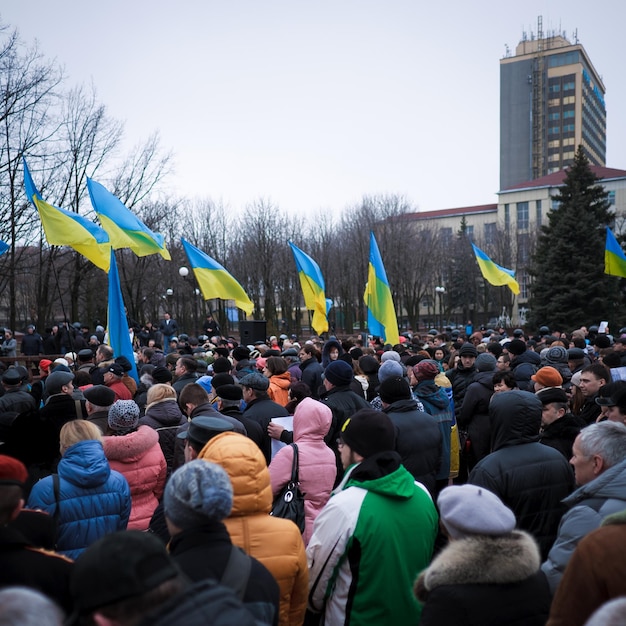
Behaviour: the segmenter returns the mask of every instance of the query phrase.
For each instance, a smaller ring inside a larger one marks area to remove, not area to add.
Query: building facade
[[[512,56],[507,54],[500,62],[500,189],[506,189],[560,171],[572,162],[578,145],[582,145],[587,157],[592,165],[602,166],[606,165],[606,113],[604,85],[582,45],[576,39],[573,44],[562,34],[543,35],[541,16],[538,21],[538,34],[529,38],[525,35]]]

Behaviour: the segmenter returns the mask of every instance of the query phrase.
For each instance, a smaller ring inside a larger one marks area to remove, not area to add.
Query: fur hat
[[[246,346],[240,345],[233,349],[232,354],[233,359],[237,361],[242,361],[248,359],[250,355],[250,349]]]
[[[544,405],[552,403],[558,403],[567,404],[568,400],[566,392],[560,387],[545,387],[537,392],[536,395]],[[596,398],[596,404],[604,404],[597,401],[601,398]]]
[[[173,381],[173,376],[171,371],[166,367],[161,365],[154,368],[152,373],[152,377],[155,383],[167,383]]]
[[[563,384],[563,379],[558,370],[550,366],[544,366],[531,376],[531,379],[547,387],[557,387]]]
[[[448,486],[442,490],[437,500],[441,521],[451,537],[457,540],[468,535],[488,535],[495,536],[508,534],[514,530],[516,523],[515,514],[501,502],[498,496],[484,488],[470,484]]]
[[[476,360],[475,363],[476,370],[479,372],[490,372],[495,371],[497,364],[496,358],[490,353],[486,352],[479,355]]]
[[[336,360],[329,364],[324,371],[325,378],[331,383],[336,386],[345,386],[350,384],[354,375],[353,369],[349,364],[342,360]]]
[[[394,450],[396,435],[395,428],[389,417],[384,413],[371,409],[361,409],[345,421],[342,427],[340,435],[342,440],[356,453],[366,458],[380,452]]]
[[[172,474],[166,486],[164,494],[164,508],[165,516],[175,525],[183,530],[193,528],[212,521],[220,521],[228,517],[232,508],[233,498],[233,491],[231,482],[225,470],[219,465],[201,459],[197,459],[183,465]]]
[[[523,340],[519,339],[514,339],[506,345],[506,347],[509,353],[515,356],[518,356],[524,353],[527,349],[527,345]]]
[[[359,366],[364,374],[375,374],[378,372],[380,365],[378,361],[375,356],[369,355],[362,355],[358,360]]]
[[[213,371],[214,374],[223,373],[229,373],[233,368],[232,364],[228,358],[222,356],[218,356],[214,361],[212,365]]]
[[[216,392],[221,386],[226,385],[231,385],[235,384],[235,380],[234,380],[233,376],[227,373],[219,373],[214,375],[211,381],[211,385]]]
[[[140,411],[138,405],[132,400],[118,400],[111,405],[108,414],[108,424],[110,428],[118,434],[125,434],[134,430],[137,426],[140,415]]]
[[[218,397],[224,400],[243,400],[243,395],[241,386],[234,384],[224,384],[216,388],[216,393]]]

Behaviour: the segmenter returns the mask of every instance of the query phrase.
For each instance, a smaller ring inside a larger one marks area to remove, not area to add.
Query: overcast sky
[[[607,87],[607,166],[626,169],[625,5],[618,1],[593,3],[583,0],[527,1],[512,3],[490,1],[328,0],[304,1],[224,0],[110,0],[100,3],[80,3],[73,0],[0,0],[0,20],[17,28],[25,41],[38,40],[41,51],[64,66],[71,85],[93,82],[110,115],[125,122],[128,148],[159,130],[164,148],[174,152],[176,173],[171,182],[171,192],[189,197],[209,197],[238,210],[263,197],[284,210],[308,214],[319,209],[337,213],[366,195],[390,193],[404,195],[417,210],[423,211],[497,202],[499,175],[499,64],[507,44],[513,53],[523,34],[537,33],[537,16],[543,15],[543,31],[565,31],[572,42],[575,31]]]

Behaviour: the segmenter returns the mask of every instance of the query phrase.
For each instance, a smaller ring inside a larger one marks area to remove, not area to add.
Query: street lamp
[[[189,281],[189,283],[193,297],[193,315],[194,329],[193,334],[198,335],[198,303],[197,301],[200,294],[200,290],[198,288],[194,288],[192,280],[188,279],[189,273],[189,269],[185,266],[181,266],[178,270],[179,274],[184,281]],[[184,311],[184,304],[183,309]]]
[[[436,286],[435,291],[439,296],[439,327],[440,333],[443,329],[443,296],[446,291],[445,287],[441,286]]]

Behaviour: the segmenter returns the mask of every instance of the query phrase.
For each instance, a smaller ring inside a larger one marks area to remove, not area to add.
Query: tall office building
[[[508,53],[500,62],[500,190],[559,171],[571,163],[578,145],[582,144],[591,165],[606,166],[606,110],[604,98],[605,90],[603,83],[583,47],[576,39],[572,44],[564,33],[544,35],[540,16],[537,34],[527,37],[525,33],[513,56]]]

